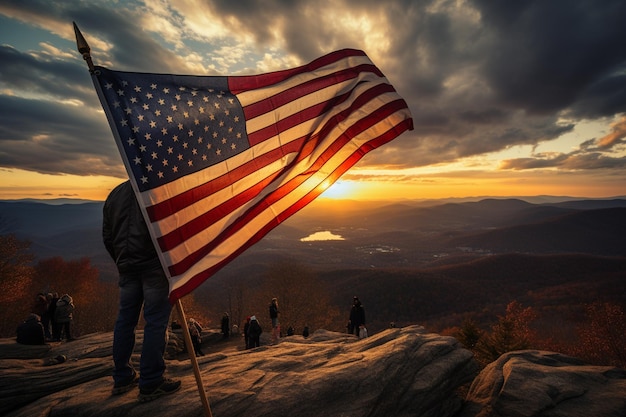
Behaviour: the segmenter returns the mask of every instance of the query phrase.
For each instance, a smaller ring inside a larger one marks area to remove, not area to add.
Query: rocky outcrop
[[[299,335],[282,339],[278,344],[242,351],[240,342],[230,348],[218,341],[208,343],[206,355],[198,359],[202,377],[213,415],[217,417],[252,416],[350,416],[398,416],[451,417],[461,409],[463,400],[457,389],[472,380],[479,369],[470,352],[462,347],[454,338],[428,333],[420,326],[390,329],[362,340],[350,335],[319,330],[306,340]],[[190,361],[174,359],[167,360],[169,377],[182,379],[184,385],[178,393],[147,403],[137,403],[137,390],[118,396],[111,396],[111,333],[88,336],[75,341],[51,347],[41,359],[13,359],[10,354],[1,353],[0,399],[0,414],[9,417],[57,416],[90,417],[175,415],[179,417],[204,415]],[[48,360],[61,354],[68,358],[64,363],[47,366]],[[2,343],[0,352],[11,351]]]
[[[626,371],[610,367],[589,366],[579,360],[553,352],[525,351],[507,353],[478,373],[478,366],[469,351],[461,347],[454,338],[429,333],[417,325],[403,328],[389,329],[359,341],[350,335],[319,330],[307,339],[297,336],[285,338],[275,345],[269,345],[265,339],[260,348],[244,351],[242,339],[235,337],[224,341],[218,332],[208,332],[204,338],[205,356],[198,358],[205,391],[214,417],[250,416],[347,417],[371,416],[388,417],[626,417]],[[201,417],[205,415],[189,358],[182,353],[182,342],[175,334],[171,334],[167,357],[168,377],[182,379],[182,389],[175,394],[147,403],[137,403],[137,389],[119,396],[111,396],[112,333],[102,333],[87,336],[71,342],[46,346],[22,346],[9,339],[0,340],[0,415],[8,417],[70,416],[75,417],[152,416]],[[140,351],[142,335],[138,331],[135,362]],[[55,364],[50,359],[65,354],[66,362]]]
[[[577,359],[557,353],[527,350],[507,353],[494,362],[488,365],[472,383],[463,412],[459,417],[600,417],[626,417],[626,371],[612,367],[590,366]]]

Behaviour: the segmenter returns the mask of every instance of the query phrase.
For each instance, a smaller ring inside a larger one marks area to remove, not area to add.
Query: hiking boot
[[[138,376],[136,372],[134,372],[133,375],[126,379],[114,384],[112,391],[112,395],[117,395],[125,393],[133,389],[137,384],[138,380]]]
[[[181,385],[181,381],[179,380],[164,379],[160,384],[153,388],[148,388],[146,387],[140,388],[139,398],[139,402],[146,402],[154,400],[162,396],[166,395],[171,394],[179,390]]]

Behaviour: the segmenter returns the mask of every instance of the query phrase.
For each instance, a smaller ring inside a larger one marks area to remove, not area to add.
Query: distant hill
[[[451,202],[435,205],[407,201],[400,203],[316,201],[286,221],[199,287],[196,292],[207,299],[222,300],[227,298],[225,292],[232,286],[254,287],[265,270],[280,260],[294,260],[314,270],[324,284],[331,289],[336,305],[343,306],[357,293],[363,298],[372,320],[372,330],[387,326],[390,321],[401,323],[428,323],[439,328],[460,323],[464,317],[471,316],[484,323],[488,322],[512,300],[516,299],[542,308],[555,310],[554,317],[564,319],[562,311],[576,310],[579,315],[582,303],[613,297],[626,305],[626,199],[561,201],[536,204],[520,199],[488,199],[477,201]],[[101,242],[102,202],[89,202],[78,204],[51,204],[22,201],[0,201],[1,233],[13,233],[32,242],[31,248],[38,260],[58,256],[68,259],[89,257],[105,280],[117,280],[117,273]],[[304,242],[300,239],[325,229],[342,236],[344,240]]]

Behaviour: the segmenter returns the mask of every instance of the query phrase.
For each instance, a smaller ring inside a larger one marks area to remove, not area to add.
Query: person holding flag
[[[103,239],[105,247],[116,264],[119,274],[120,299],[118,316],[114,328],[113,355],[114,365],[112,395],[118,395],[129,391],[139,384],[139,400],[143,402],[153,400],[163,395],[174,393],[179,390],[181,382],[167,379],[163,376],[166,368],[164,357],[167,328],[172,306],[169,300],[169,284],[153,244],[130,183],[126,181],[112,190],[104,204],[103,213]],[[138,376],[131,362],[131,358],[135,344],[135,330],[143,307],[145,323],[144,337]]]

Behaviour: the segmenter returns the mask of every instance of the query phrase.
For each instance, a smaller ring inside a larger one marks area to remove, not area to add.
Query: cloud
[[[415,129],[365,157],[361,164],[404,168],[446,163],[525,145],[535,146],[555,140],[584,120],[599,119],[611,120],[626,112],[626,27],[621,20],[626,14],[626,3],[621,0],[570,0],[501,2],[470,0],[456,2],[387,0],[253,1],[213,0],[132,1],[122,2],[86,1],[46,2],[8,0],[0,4],[0,14],[51,33],[52,38],[39,42],[39,50],[24,50],[9,44],[0,46],[0,121],[0,165],[39,171],[91,174],[120,171],[119,160],[84,63],[75,50],[71,21],[76,21],[84,32],[98,64],[121,70],[205,74],[234,74],[267,72],[305,63],[331,50],[348,47],[365,50],[409,104],[415,119]],[[622,166],[625,121],[621,119],[606,136],[581,145],[574,153],[541,154],[501,162],[503,171],[557,167],[564,170],[588,170]],[[85,135],[94,146],[85,148]]]

